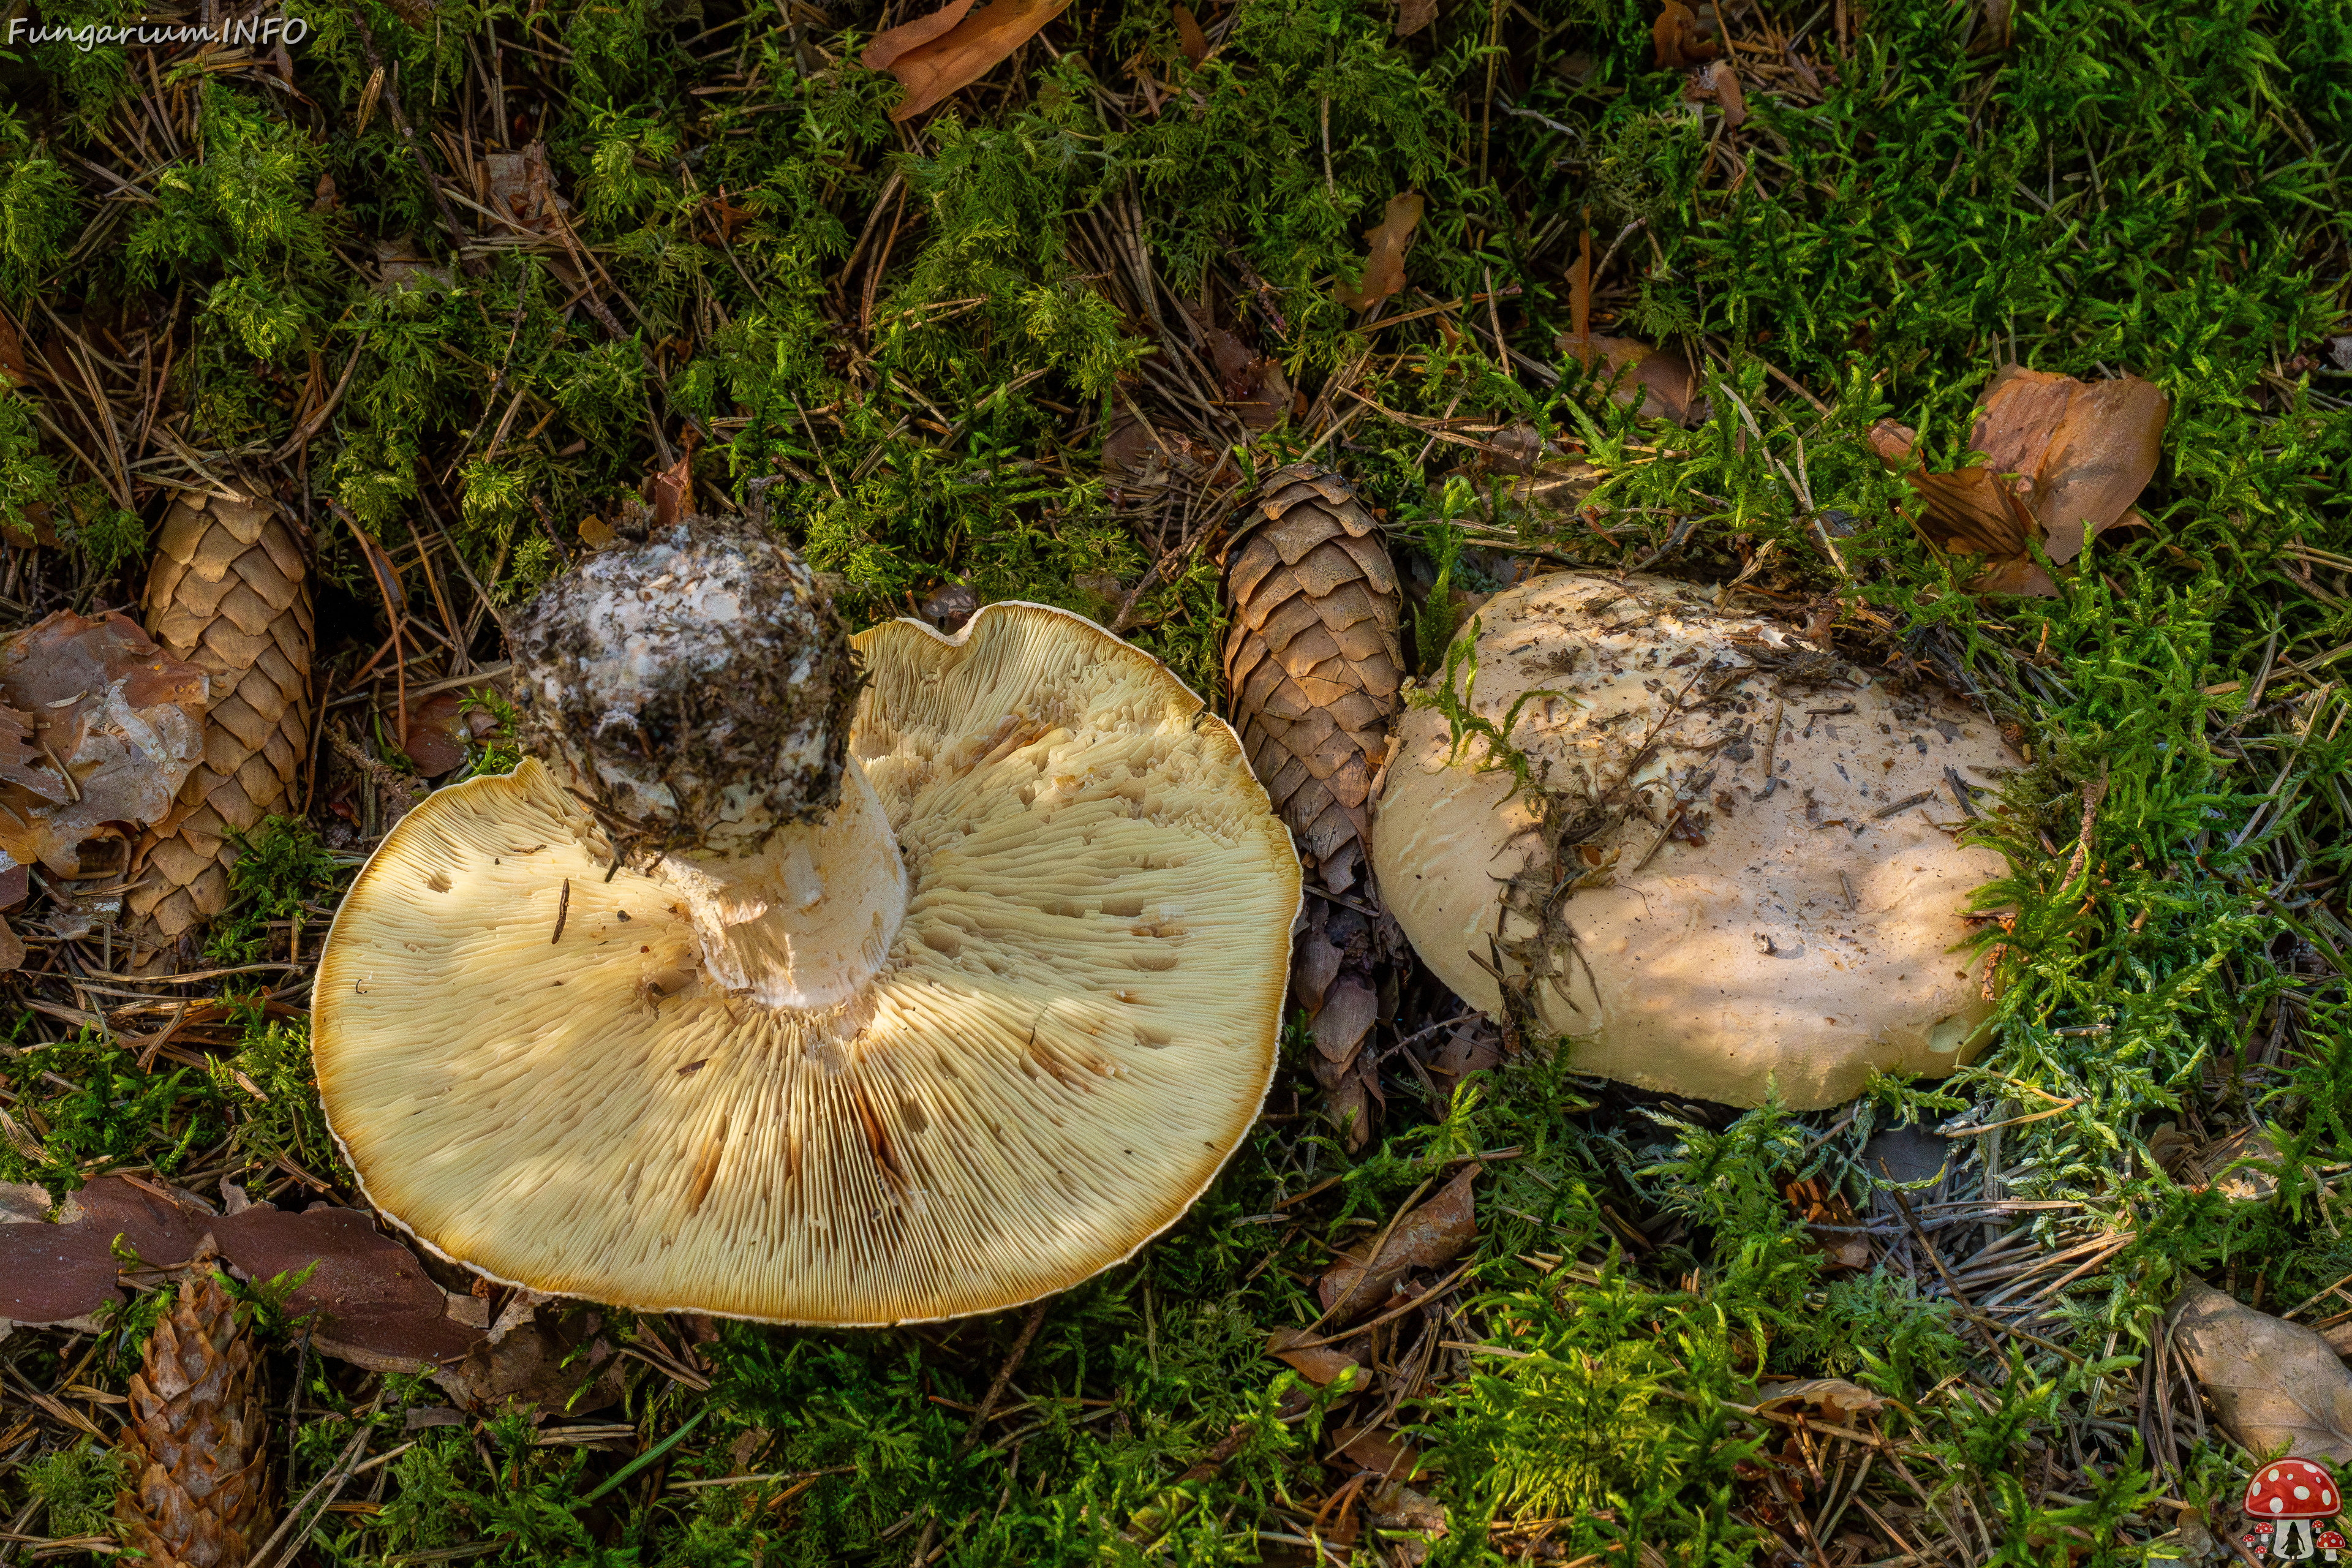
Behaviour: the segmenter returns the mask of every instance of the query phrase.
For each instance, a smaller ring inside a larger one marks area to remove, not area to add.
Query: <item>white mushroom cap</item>
[[[1984,718],[1924,692],[1905,693],[1810,648],[1770,622],[1715,610],[1704,591],[1663,579],[1556,574],[1506,590],[1482,606],[1469,708],[1499,729],[1525,699],[1509,737],[1539,788],[1507,801],[1517,780],[1474,734],[1456,747],[1444,712],[1415,706],[1401,722],[1374,816],[1373,865],[1389,908],[1432,971],[1472,1004],[1499,1016],[1505,1001],[1491,965],[1521,987],[1540,1027],[1572,1039],[1577,1068],[1642,1087],[1740,1105],[1762,1102],[1771,1083],[1798,1109],[1837,1104],[1860,1091],[1874,1068],[1943,1075],[1968,1059],[1991,1011],[1962,951],[1968,895],[2004,868],[1995,851],[1957,843],[1950,826],[1962,819],[1950,778],[1982,788],[1990,771],[2020,765]],[[1557,866],[1543,836],[1546,797],[1564,846]]]
[[[366,866],[338,916],[320,968],[314,1021],[320,1085],[331,1126],[373,1202],[432,1248],[510,1283],[645,1310],[691,1310],[778,1322],[867,1326],[994,1310],[1064,1289],[1132,1255],[1202,1194],[1253,1123],[1274,1066],[1300,873],[1288,838],[1228,729],[1157,661],[1079,617],[1039,605],[988,606],[954,639],[903,620],[856,638],[866,671],[848,747],[904,854],[905,912],[869,980],[835,1006],[769,1006],[714,982],[678,877],[621,868],[595,820],[537,763],[435,794],[399,824]]]

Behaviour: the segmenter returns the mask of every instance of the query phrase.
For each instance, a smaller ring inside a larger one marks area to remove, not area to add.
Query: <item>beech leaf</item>
[[[2326,1339],[2313,1330],[2258,1311],[2200,1281],[2191,1280],[2178,1294],[2168,1312],[2175,1345],[2184,1355],[2224,1427],[2249,1452],[2270,1456],[2284,1447],[2288,1457],[2352,1462],[2352,1376]]]
[[[2156,468],[2169,404],[2161,390],[2135,375],[2090,384],[2012,364],[1999,371],[1981,395],[1969,444],[1986,458],[1982,465],[1940,474],[1912,471],[1906,478],[1924,503],[1919,530],[1941,548],[1987,556],[1988,569],[1969,585],[1979,593],[2052,595],[2056,584],[2032,554],[2036,542],[2052,563],[2062,565],[2077,558],[2088,539],[2108,529],[2141,522],[2132,507]],[[1904,468],[1914,458],[1915,434],[1884,420],[1871,431],[1872,442],[1890,468]]]
[[[1381,222],[1365,234],[1370,248],[1360,283],[1352,289],[1342,287],[1338,293],[1339,302],[1349,309],[1362,310],[1401,291],[1405,282],[1403,263],[1407,247],[1424,210],[1423,197],[1410,191],[1389,199]]]
[[[974,11],[971,0],[953,0],[936,13],[878,34],[859,58],[862,67],[892,71],[905,88],[908,95],[890,113],[892,121],[904,121],[931,109],[1004,60],[1066,7],[1069,0],[994,0]]]
[[[483,1333],[449,1318],[448,1297],[405,1247],[376,1231],[369,1213],[320,1204],[300,1214],[254,1204],[231,1214],[216,1215],[186,1194],[170,1196],[116,1176],[89,1182],[66,1202],[58,1223],[0,1224],[0,1319],[33,1324],[74,1320],[121,1296],[113,1245],[118,1239],[148,1265],[184,1268],[210,1235],[222,1259],[250,1279],[312,1271],[286,1304],[290,1318],[317,1314],[313,1340],[319,1350],[376,1370],[419,1371],[461,1359]]]

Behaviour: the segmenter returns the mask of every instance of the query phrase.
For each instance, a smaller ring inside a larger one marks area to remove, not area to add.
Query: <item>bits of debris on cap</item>
[[[1473,738],[1462,745],[1439,706],[1412,708],[1402,719],[1374,819],[1373,866],[1389,909],[1433,970],[1472,1005],[1500,1015],[1499,973],[1544,1027],[1575,1038],[1577,1068],[1645,1087],[1735,1104],[1759,1104],[1772,1087],[1797,1109],[1835,1104],[1859,1092],[1875,1069],[1949,1073],[1975,1049],[1993,1006],[1954,949],[1968,939],[1967,896],[2003,868],[1996,852],[1958,843],[1939,817],[1955,816],[1943,769],[1953,766],[1979,777],[2016,763],[1989,722],[1949,699],[1896,687],[1806,646],[1780,625],[1717,610],[1706,590],[1664,579],[1557,574],[1504,591],[1483,606],[1475,690],[1453,695],[1509,736],[1507,752]]]

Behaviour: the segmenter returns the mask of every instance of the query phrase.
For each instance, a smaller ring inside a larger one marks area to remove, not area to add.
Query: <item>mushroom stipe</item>
[[[373,1203],[429,1248],[509,1283],[634,1308],[839,1326],[926,1321],[1003,1309],[1065,1289],[1126,1258],[1180,1218],[1253,1124],[1274,1067],[1300,874],[1292,847],[1228,729],[1157,661],[1085,620],[1045,605],[989,605],[952,639],[911,620],[877,626],[854,639],[864,666],[836,821],[869,800],[905,885],[893,929],[837,950],[877,956],[838,1001],[780,1006],[714,976],[705,868],[634,858],[604,881],[616,849],[606,826],[540,761],[434,794],[386,837],[339,912],[320,963],[315,1050],[328,1121]],[[814,913],[862,896],[848,877],[888,879],[877,867],[819,860]],[[780,987],[770,952],[753,947],[728,958]],[[570,882],[568,942],[542,938]],[[718,938],[759,940],[760,914]],[[545,852],[521,861],[505,847],[538,841]]]

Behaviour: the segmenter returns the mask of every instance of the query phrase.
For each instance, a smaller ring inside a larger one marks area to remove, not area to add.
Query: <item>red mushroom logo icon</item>
[[[2244,1500],[2245,1510],[2257,1528],[2257,1540],[2267,1532],[2269,1549],[2282,1562],[2308,1561],[2319,1551],[2313,1521],[2333,1520],[2341,1502],[2332,1473],[2318,1465],[2300,1459],[2282,1459],[2263,1467],[2250,1482]],[[2334,1561],[2343,1539],[2330,1529],[2328,1560]]]
[[[2336,1529],[2330,1528],[2320,1532],[2317,1541],[2318,1550],[2327,1563],[2336,1563],[2339,1562],[2339,1554],[2347,1545],[2346,1538]]]

